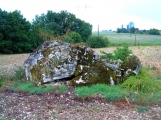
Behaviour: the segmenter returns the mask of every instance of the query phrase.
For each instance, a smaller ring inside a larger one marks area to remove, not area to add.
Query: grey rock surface
[[[102,83],[112,85],[118,84],[122,82],[128,77],[132,75],[136,75],[140,72],[141,63],[137,56],[133,55],[128,56],[127,60],[124,64],[121,60],[112,60],[108,61],[100,59],[100,57],[98,54],[85,44],[81,43],[77,44],[70,44],[65,42],[54,40],[55,41],[51,41],[45,42],[34,51],[32,52],[28,58],[24,63],[25,67],[26,77],[27,81],[33,81],[35,84],[40,85],[45,83],[63,80],[69,79],[70,81],[67,83],[74,86],[87,85]]]
[[[24,62],[26,75],[26,79],[29,81],[33,81],[35,83],[39,85],[40,84],[46,83],[52,81],[58,80],[71,77],[74,76],[76,68],[78,64],[81,64],[89,66],[94,62],[100,59],[97,53],[95,52],[90,48],[82,44],[78,45],[77,44],[73,45],[70,44],[65,42],[55,40],[53,41],[45,42],[32,53],[30,55],[28,59]]]

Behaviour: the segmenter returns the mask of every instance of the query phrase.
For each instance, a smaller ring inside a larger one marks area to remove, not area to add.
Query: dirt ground
[[[138,112],[138,109],[136,109],[137,104],[131,101],[123,100],[117,100],[113,102],[109,101],[105,99],[100,95],[96,96],[91,96],[85,99],[81,99],[77,97],[73,91],[73,87],[68,87],[68,90],[64,93],[57,94],[53,91],[47,93],[35,94],[31,94],[24,92],[14,92],[8,89],[9,85],[5,87],[0,89],[0,120],[40,120],[98,120],[161,120],[161,106],[155,105],[151,105],[149,109],[142,113]],[[130,47],[134,54],[138,56],[141,61],[143,65],[148,67],[154,71],[159,74],[161,73],[161,46],[142,46],[138,47]],[[0,55],[0,70],[6,71],[11,75],[16,66],[22,66],[24,61],[28,58],[29,54],[17,54],[13,55]],[[110,47],[109,48],[95,49],[99,54],[100,49],[106,52],[112,52],[116,48]]]

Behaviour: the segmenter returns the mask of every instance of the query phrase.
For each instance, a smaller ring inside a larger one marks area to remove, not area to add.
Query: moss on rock
[[[115,84],[116,82],[116,76],[112,70],[106,67],[102,61],[101,60],[99,61],[94,63],[89,67],[84,67],[87,69],[84,69],[82,73],[77,74],[75,74],[79,76],[77,76],[73,79],[70,81],[70,85],[76,86],[87,85],[97,84],[98,83],[111,84],[111,79]]]

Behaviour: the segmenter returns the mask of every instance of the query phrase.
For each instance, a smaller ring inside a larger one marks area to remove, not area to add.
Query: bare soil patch
[[[132,101],[128,101],[131,103],[129,104],[126,99],[122,100],[111,101],[107,100],[100,95],[95,96],[91,96],[85,99],[81,99],[73,92],[74,88],[69,86],[68,89],[65,93],[60,93],[58,94],[54,91],[46,93],[36,94],[30,94],[26,92],[15,92],[10,90],[8,85],[0,89],[0,119],[13,120],[13,119],[20,120],[24,119],[25,120],[83,120],[81,119],[88,120],[108,120],[106,119],[113,120],[148,120],[161,120],[161,105],[149,105],[150,107],[146,112],[141,113],[133,106],[140,106],[141,104],[135,103]],[[130,47],[134,54],[138,56],[144,66],[148,66],[152,68],[156,66],[155,72],[159,72],[157,73],[160,74],[161,68],[161,46],[154,46],[147,47],[142,46],[138,47]],[[12,73],[15,65],[18,66],[23,66],[23,62],[28,58],[29,54],[17,54],[15,55],[0,55],[0,66],[1,70],[7,70],[8,73]],[[113,47],[105,48],[95,49],[99,54],[101,49],[106,52],[113,52],[115,48]]]

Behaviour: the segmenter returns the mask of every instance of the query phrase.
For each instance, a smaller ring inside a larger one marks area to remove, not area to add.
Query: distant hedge
[[[86,41],[89,46],[93,48],[97,48],[108,47],[110,43],[110,42],[107,37],[99,36],[92,36]]]

